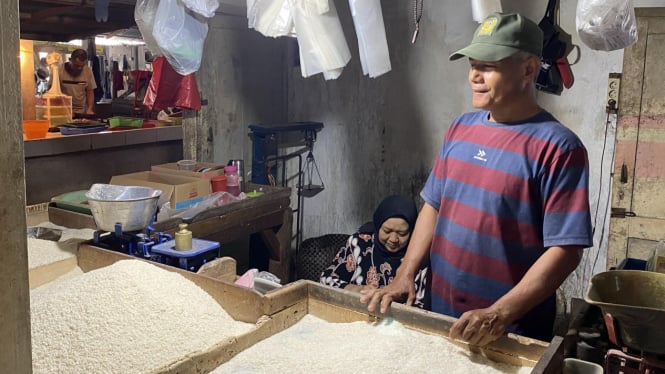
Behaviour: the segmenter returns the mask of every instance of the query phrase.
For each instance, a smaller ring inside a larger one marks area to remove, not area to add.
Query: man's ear
[[[540,70],[540,58],[534,56],[529,58],[525,61],[525,65],[524,70],[525,78],[530,81],[535,81],[536,78]]]

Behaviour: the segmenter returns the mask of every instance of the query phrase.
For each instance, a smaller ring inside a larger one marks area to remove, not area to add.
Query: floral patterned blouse
[[[375,234],[355,233],[348,238],[346,246],[341,248],[333,259],[332,264],[321,273],[320,283],[337,288],[345,288],[349,283],[360,286],[371,285],[377,288],[381,288],[389,284],[393,280],[397,270],[405,254],[404,250],[397,253],[391,253],[379,245],[375,245]],[[415,283],[416,295],[415,306],[427,309],[429,305],[429,294],[426,289],[428,266],[420,269],[416,276]]]

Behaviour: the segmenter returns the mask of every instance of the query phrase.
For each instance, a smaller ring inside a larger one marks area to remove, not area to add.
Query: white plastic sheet
[[[326,80],[338,78],[351,57],[333,0],[247,0],[247,10],[248,26],[269,37],[294,36],[298,39],[301,72],[303,77],[308,77],[322,72]]]
[[[359,52],[363,74],[374,78],[391,71],[391,66],[380,0],[349,0],[349,4],[351,11],[358,40]]]
[[[308,77],[322,72],[326,80],[338,78],[351,57],[350,53],[333,0],[289,0],[291,7],[299,46],[302,77]]]

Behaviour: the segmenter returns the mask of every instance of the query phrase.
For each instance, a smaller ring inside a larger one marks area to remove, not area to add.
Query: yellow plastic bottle
[[[184,223],[179,224],[179,230],[175,234],[175,249],[179,251],[186,251],[192,249],[192,232],[187,229],[188,224]]]

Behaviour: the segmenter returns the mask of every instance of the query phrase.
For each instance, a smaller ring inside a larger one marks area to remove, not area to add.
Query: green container
[[[122,127],[126,127],[141,128],[143,124],[143,118],[126,117],[120,116],[116,116],[114,117],[109,117],[108,121],[110,128]]]
[[[85,195],[88,190],[81,190],[79,191],[69,192],[53,197],[51,200],[58,208],[62,209],[76,212],[91,215],[91,210]]]

